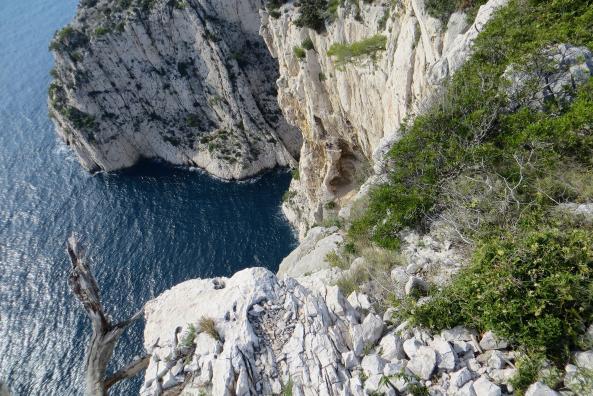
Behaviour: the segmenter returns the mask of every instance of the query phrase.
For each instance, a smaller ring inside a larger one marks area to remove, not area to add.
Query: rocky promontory
[[[227,179],[245,178],[276,166],[295,166],[301,144],[301,137],[297,129],[286,124],[278,105],[275,82],[278,77],[277,67],[259,34],[261,1],[220,0],[212,1],[185,0],[167,1],[143,0],[82,0],[75,19],[65,28],[57,32],[50,46],[55,58],[52,83],[49,90],[49,109],[59,135],[76,153],[82,165],[90,171],[109,171],[129,167],[144,159],[160,159],[170,163],[201,167],[213,175]]]

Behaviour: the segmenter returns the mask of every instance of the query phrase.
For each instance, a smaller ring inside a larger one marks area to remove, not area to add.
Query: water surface
[[[279,210],[280,197],[289,183],[288,174],[275,172],[248,183],[225,183],[191,171],[146,165],[128,172],[90,176],[83,171],[67,148],[58,142],[47,115],[46,94],[52,60],[46,48],[53,32],[72,18],[76,8],[76,0],[0,0],[0,380],[7,383],[15,395],[78,395],[82,393],[84,352],[90,331],[89,322],[69,291],[67,284],[68,261],[63,247],[69,233],[75,232],[88,247],[94,271],[102,289],[104,304],[116,319],[124,319],[140,308],[143,302],[177,283],[190,278],[226,275],[251,265],[262,265],[274,270],[294,244],[293,234]],[[122,339],[115,353],[115,363],[119,366],[141,352],[142,323],[138,323]],[[113,394],[127,395],[137,393],[141,377],[117,387]]]

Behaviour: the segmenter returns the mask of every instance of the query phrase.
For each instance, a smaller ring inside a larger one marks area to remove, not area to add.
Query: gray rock
[[[495,350],[490,354],[490,356],[487,361],[487,365],[492,368],[495,369],[503,369],[506,363],[504,357],[504,356],[501,351]]]
[[[383,316],[383,321],[388,323],[392,323],[393,324],[395,320],[394,317],[394,313],[396,312],[395,308],[391,307],[390,307],[388,308],[387,308]]]
[[[575,363],[577,367],[586,369],[591,370],[593,370],[593,350],[589,350],[589,351],[582,352],[578,352],[574,353],[574,357]]]
[[[560,396],[560,394],[541,382],[537,382],[531,385],[530,385],[526,392],[525,391],[525,396]]]
[[[170,372],[168,372],[162,379],[162,385],[163,389],[168,389],[173,387],[179,384],[184,380],[174,375]]]
[[[405,285],[409,278],[409,276],[406,271],[407,270],[402,267],[395,267],[391,272],[390,276],[393,281],[397,284],[401,285]]]
[[[490,381],[486,376],[483,375],[473,383],[473,387],[476,394],[476,396],[501,396],[502,392],[500,387]]]
[[[108,0],[82,2],[70,26],[82,38],[72,45],[59,43],[54,51],[56,75],[49,105],[58,133],[77,154],[81,163],[86,169],[111,171],[132,166],[143,158],[154,158],[178,165],[198,166],[219,177],[227,179],[245,178],[280,165],[294,165],[302,140],[298,131],[287,124],[278,106],[275,84],[278,75],[277,66],[259,33],[261,2],[250,2],[240,6],[225,0],[200,4],[201,12],[197,13],[195,4],[182,8],[175,8],[172,2],[159,2],[150,8],[139,8],[132,15],[128,9],[119,10]],[[90,127],[73,121],[64,108],[75,108],[93,121]],[[121,24],[122,30],[110,29],[104,36],[95,36],[96,28]],[[80,59],[74,63],[69,56],[76,51]],[[241,53],[242,60],[232,58],[236,53]],[[215,40],[207,38],[208,34],[215,36]],[[225,155],[231,149],[232,156]]]
[[[183,373],[184,369],[184,367],[183,360],[178,360],[174,367],[171,370],[171,374],[174,376],[178,376],[178,375]]]
[[[418,351],[424,344],[420,341],[414,337],[411,338],[403,342],[403,349],[405,353],[410,359],[414,357]]]
[[[373,313],[369,313],[365,318],[362,324],[363,338],[365,345],[369,345],[374,346],[381,337],[384,328],[384,324],[381,318]]]
[[[437,353],[437,364],[439,368],[447,370],[453,370],[456,365],[457,358],[456,354],[451,346],[448,342],[437,336],[430,345],[430,346],[434,348]]]
[[[420,378],[424,380],[430,379],[436,367],[437,358],[436,353],[431,347],[421,346],[414,355],[408,363],[407,368],[413,373]]]
[[[446,341],[452,342],[453,341],[471,341],[472,337],[475,333],[462,326],[456,326],[455,328],[443,330],[441,333],[441,337]]]
[[[347,299],[354,309],[363,310],[368,311],[371,307],[368,297],[364,294],[354,291],[349,295]]]
[[[359,364],[359,360],[353,351],[350,351],[342,353],[342,360],[346,369],[350,370],[357,366]]]
[[[379,343],[380,351],[381,349],[381,356],[387,360],[391,361],[397,359],[405,359],[406,355],[403,348],[403,342],[400,337],[392,332],[383,337]]]
[[[476,396],[476,393],[473,385],[473,381],[469,381],[454,394],[457,396]]]
[[[415,276],[411,276],[406,283],[405,288],[405,294],[408,295],[412,294],[414,292],[426,293],[428,290],[428,284],[423,280],[422,279]]]
[[[406,361],[402,360],[400,361],[393,361],[389,363],[386,363],[383,370],[383,375],[390,377],[400,373],[405,369],[406,365]]]
[[[422,268],[422,266],[417,262],[412,262],[414,263],[410,263],[406,268],[406,273],[410,275],[413,275],[419,272]]]
[[[508,342],[494,335],[493,331],[487,331],[483,336],[480,342],[480,347],[484,350],[488,350],[503,349],[508,347]]]
[[[450,380],[450,384],[455,387],[459,388],[463,387],[466,383],[472,379],[472,375],[470,371],[466,368],[465,367],[451,374]]]
[[[382,374],[383,373],[383,369],[386,363],[387,363],[384,359],[379,356],[375,354],[364,356],[361,363],[361,367],[364,372],[369,376],[373,375]]]

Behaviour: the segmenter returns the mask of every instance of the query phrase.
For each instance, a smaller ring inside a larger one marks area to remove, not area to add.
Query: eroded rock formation
[[[339,7],[335,19],[322,34],[294,25],[299,13],[293,2],[280,7],[278,19],[263,11],[261,33],[274,57],[278,59],[281,74],[278,84],[278,100],[288,122],[299,127],[304,139],[300,157],[298,180],[292,180],[290,198],[282,207],[288,217],[298,227],[302,238],[309,227],[331,214],[348,200],[371,172],[373,164],[381,155],[373,156],[396,139],[402,122],[422,110],[422,103],[468,58],[473,41],[496,9],[505,4],[507,0],[491,0],[480,8],[474,21],[468,21],[466,15],[460,12],[453,14],[446,23],[428,15],[422,0],[404,0],[392,6],[392,2],[361,2],[359,9],[352,6]],[[373,57],[359,57],[344,65],[338,65],[328,52],[333,44],[359,42],[378,34],[386,37],[385,51],[376,52]],[[306,40],[311,40],[313,49],[307,50],[305,58],[299,58],[293,48],[302,46]]]
[[[155,0],[83,0],[80,5],[75,20],[56,35],[51,45],[55,58],[54,78],[49,91],[49,108],[59,134],[75,151],[84,167],[90,170],[115,170],[131,166],[144,158],[162,159],[170,163],[197,166],[216,176],[227,179],[244,178],[276,166],[294,165],[301,146],[299,131],[285,122],[277,103],[275,83],[278,76],[277,67],[259,34],[261,0],[177,0],[173,1]]]

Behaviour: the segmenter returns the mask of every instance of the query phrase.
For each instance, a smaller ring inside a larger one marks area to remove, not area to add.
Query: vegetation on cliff
[[[571,93],[574,102],[547,101],[539,112],[528,106],[530,91],[520,98],[509,99],[508,69],[512,65],[537,65],[545,70],[545,51],[562,43],[593,49],[593,8],[590,0],[512,0],[487,26],[477,39],[473,55],[434,100],[428,111],[403,128],[404,137],[394,145],[388,155],[391,162],[389,181],[372,192],[367,210],[348,229],[353,241],[369,240],[380,246],[395,249],[400,245],[399,233],[406,228],[424,229],[437,220],[447,223],[462,243],[469,245],[473,253],[470,264],[451,284],[433,294],[429,303],[419,306],[410,300],[398,307],[400,315],[435,330],[458,324],[498,332],[530,356],[532,362],[542,362],[545,357],[560,365],[566,362],[569,350],[577,345],[579,337],[593,320],[593,226],[583,219],[562,213],[560,204],[592,202],[593,192],[588,183],[593,177],[593,81]],[[538,370],[522,370],[523,380],[517,383],[518,389],[535,381]]]

